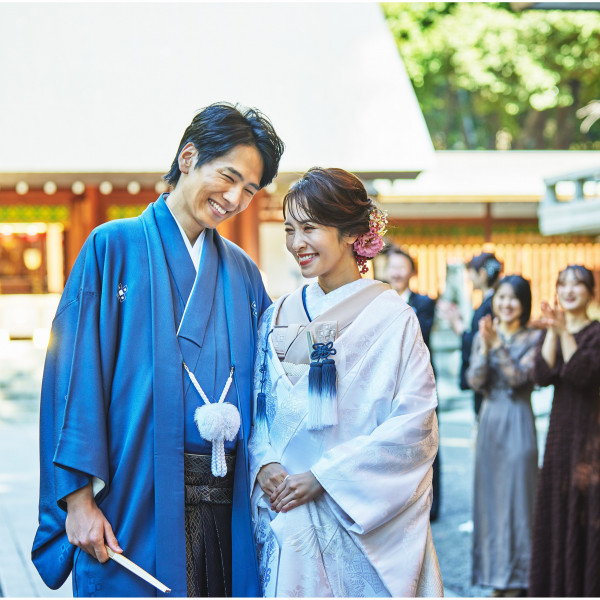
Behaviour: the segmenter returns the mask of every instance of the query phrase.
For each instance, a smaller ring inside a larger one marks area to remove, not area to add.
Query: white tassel
[[[213,475],[220,477],[225,476],[227,472],[225,460],[224,441],[233,441],[238,433],[240,425],[240,416],[237,407],[227,402],[205,404],[197,408],[194,414],[194,419],[201,437],[206,440],[212,442],[212,451],[211,468]]]
[[[194,386],[204,401],[204,404],[195,410],[194,419],[201,437],[207,441],[212,442],[211,471],[215,477],[224,477],[227,471],[224,448],[224,441],[232,441],[236,438],[241,423],[239,411],[232,403],[224,402],[231,385],[234,370],[232,366],[229,377],[218,402],[211,403],[204,392],[193,374],[183,362]]]

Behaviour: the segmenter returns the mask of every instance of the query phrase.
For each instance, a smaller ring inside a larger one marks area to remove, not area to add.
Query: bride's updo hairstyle
[[[340,239],[345,235],[357,237],[353,245],[353,251],[360,273],[365,274],[369,270],[365,263],[378,254],[383,248],[383,237],[386,232],[387,214],[378,209],[368,195],[361,181],[354,175],[342,169],[313,167],[303,175],[301,179],[292,186],[284,198],[283,205],[284,219],[288,213],[299,222],[307,221],[326,226],[337,228]]]
[[[313,167],[309,170],[290,188],[283,201],[284,219],[288,212],[295,219],[299,221],[309,221],[326,226],[336,227],[341,235],[359,235],[369,231],[369,214],[374,202],[368,197],[362,182],[354,175],[342,169]]]

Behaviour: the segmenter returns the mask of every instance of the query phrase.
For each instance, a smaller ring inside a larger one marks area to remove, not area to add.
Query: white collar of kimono
[[[402,298],[407,304],[409,300],[412,292],[411,292],[410,288],[407,287],[400,295],[401,299]]]
[[[205,235],[205,228],[200,234],[192,247],[188,237],[177,219],[167,204],[166,204],[178,227],[195,268],[197,274],[198,271],[202,252]]]
[[[306,291],[306,302],[308,310],[312,319],[316,318],[321,314],[334,306],[338,303],[367,286],[372,285],[375,280],[361,278],[340,287],[326,294],[319,285],[317,280],[309,284]]]

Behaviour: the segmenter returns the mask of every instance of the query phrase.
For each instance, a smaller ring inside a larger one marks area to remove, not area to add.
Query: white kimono
[[[429,356],[414,311],[391,289],[380,294],[355,318],[334,343],[337,374],[338,424],[319,431],[307,431],[308,389],[308,370],[292,384],[274,350],[270,333],[284,297],[264,312],[259,330],[254,395],[261,390],[261,368],[265,356],[268,436],[253,432],[249,442],[253,516],[261,582],[265,596],[342,597],[386,597],[443,596],[443,587],[431,534],[429,516],[432,494],[432,464],[438,448],[435,383]],[[281,514],[270,510],[270,503],[255,479],[262,465],[278,461],[291,475],[311,470],[326,491],[318,499]],[[308,287],[305,299],[312,319],[373,281],[360,279],[325,295],[316,282]]]

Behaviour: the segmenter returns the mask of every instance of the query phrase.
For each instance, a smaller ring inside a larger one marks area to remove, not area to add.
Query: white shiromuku
[[[288,377],[269,336],[284,296],[264,313],[259,330],[257,360],[255,368],[255,397],[261,389],[262,366],[266,348],[266,378],[265,385],[268,434],[255,429],[249,440],[253,519],[264,596],[355,597],[386,597],[443,596],[443,589],[429,521],[432,492],[432,464],[438,448],[435,381],[429,357],[414,311],[391,289],[380,294],[353,320],[334,343],[337,374],[338,425],[310,431],[305,427],[308,408],[308,369]],[[262,465],[278,461],[291,475],[311,470],[325,490],[321,496],[286,513],[275,513],[255,478]],[[306,306],[313,319],[374,281],[361,279],[324,294],[316,281],[307,287]]]

